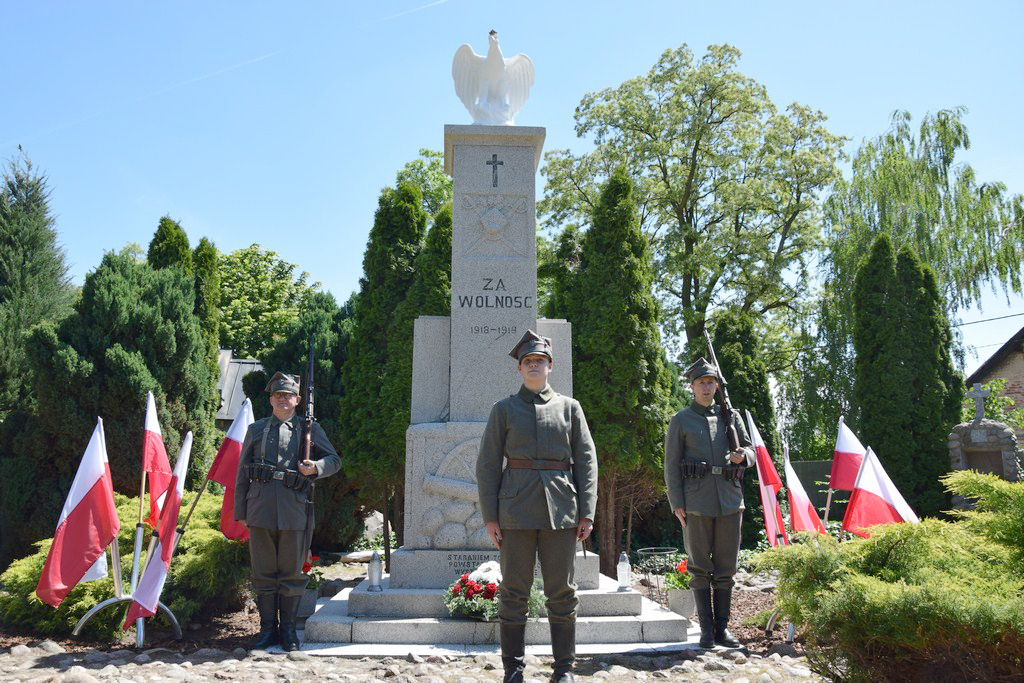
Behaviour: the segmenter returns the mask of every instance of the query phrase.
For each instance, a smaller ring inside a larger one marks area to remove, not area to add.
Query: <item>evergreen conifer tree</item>
[[[25,347],[27,332],[38,323],[62,318],[70,309],[72,294],[63,251],[58,244],[54,218],[50,212],[46,177],[35,170],[27,156],[9,162],[4,170],[0,187],[0,349],[0,421],[14,410],[30,411],[34,398],[31,388]]]
[[[908,246],[903,248],[895,259],[887,234],[877,237],[870,254],[857,273],[855,288],[855,398],[859,408],[861,440],[877,452],[886,470],[913,509],[922,515],[935,515],[945,508],[948,502],[938,478],[948,470],[946,438],[959,416],[958,409],[963,393],[962,383],[953,365],[950,350],[952,335],[934,275]]]
[[[173,461],[186,430],[195,433],[188,483],[204,478],[213,453],[214,418],[216,411],[206,345],[195,313],[194,282],[178,268],[156,270],[126,254],[106,253],[100,266],[86,277],[82,293],[71,314],[58,325],[46,322],[31,333],[28,348],[38,406],[34,414],[21,416],[14,427],[0,436],[5,457],[0,458],[0,481],[5,481],[5,494],[0,501],[0,528],[4,529],[0,561],[27,550],[27,544],[50,534],[97,418],[102,416],[114,489],[129,495],[138,495],[147,391],[153,391],[167,449]]]
[[[221,288],[219,266],[219,255],[215,246],[208,238],[203,237],[192,252],[192,262],[194,271],[196,296],[195,309],[204,333],[211,341],[214,350],[216,352],[219,332]]]
[[[624,541],[630,511],[629,498],[638,481],[660,481],[661,449],[667,415],[669,376],[664,366],[658,326],[658,308],[651,292],[653,278],[649,247],[640,227],[632,183],[623,168],[616,171],[602,189],[590,228],[579,243],[579,268],[556,275],[550,312],[573,323],[573,354],[574,396],[581,402],[595,441],[600,465],[597,531],[603,573],[612,574]],[[560,241],[559,252],[567,256],[574,251],[575,237],[571,232]]]
[[[397,309],[406,296],[413,281],[414,261],[424,237],[427,220],[419,190],[414,185],[402,184],[395,188],[385,188],[380,197],[363,262],[363,275],[353,317],[353,326],[348,357],[342,371],[346,392],[341,399],[341,414],[345,415],[342,430],[345,455],[343,466],[345,473],[361,486],[380,492],[382,503],[389,487],[395,487],[396,509],[401,508],[402,486],[404,479],[404,440],[400,449],[380,436],[387,432],[390,418],[380,389],[387,383],[389,374],[388,336]],[[395,529],[400,541],[402,528]]]
[[[192,259],[192,254],[187,236],[179,223],[168,216],[164,216],[160,220],[156,231],[149,245],[147,256],[147,261],[153,268],[158,269],[174,266],[180,267],[184,273],[190,274],[193,268]]]

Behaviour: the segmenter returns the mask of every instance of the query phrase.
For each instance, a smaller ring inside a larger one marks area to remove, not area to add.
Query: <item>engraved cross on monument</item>
[[[975,422],[982,422],[985,418],[985,412],[984,399],[993,393],[989,390],[983,390],[981,383],[974,383],[972,391],[966,393],[966,396],[975,400]]]

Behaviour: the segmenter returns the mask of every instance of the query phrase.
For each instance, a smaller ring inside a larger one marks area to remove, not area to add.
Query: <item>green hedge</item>
[[[226,540],[219,530],[222,496],[207,492],[199,502],[171,563],[171,570],[160,599],[174,612],[183,630],[202,607],[206,612],[238,609],[250,572],[246,544]],[[111,578],[80,584],[71,591],[57,610],[36,598],[35,591],[51,542],[48,538],[36,544],[36,554],[14,561],[0,577],[0,625],[42,636],[69,636],[78,620],[92,607],[113,595],[113,583]],[[138,499],[115,494],[121,530],[118,536],[122,575],[126,590],[130,578],[135,529],[138,513]],[[90,640],[113,641],[121,638],[126,605],[103,610],[88,623],[80,636]],[[182,508],[182,517],[186,514],[196,493],[186,492]],[[147,532],[143,548],[144,552],[149,541]]]
[[[777,603],[784,617],[798,625],[806,636],[809,659],[814,670],[837,682],[938,681],[955,680],[1024,681],[1024,484],[1003,482],[995,477],[966,471],[951,474],[943,479],[949,491],[976,500],[976,511],[952,513],[956,522],[927,519],[918,524],[902,524],[874,528],[871,538],[844,542],[814,534],[799,534],[800,543],[767,551],[756,560],[760,569],[779,570]]]

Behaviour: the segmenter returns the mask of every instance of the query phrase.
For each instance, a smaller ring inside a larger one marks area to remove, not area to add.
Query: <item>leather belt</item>
[[[280,470],[277,470],[273,472],[272,478],[276,480],[283,480],[284,478],[285,472]]]
[[[548,470],[561,470],[566,471],[571,469],[570,462],[563,460],[557,460],[535,459],[531,460],[519,458],[510,458],[506,460],[508,468],[521,469]]]

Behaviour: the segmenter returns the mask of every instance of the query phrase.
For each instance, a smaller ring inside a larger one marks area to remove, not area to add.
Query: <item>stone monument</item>
[[[479,506],[475,470],[480,440],[493,403],[518,391],[522,380],[508,354],[527,328],[552,339],[555,366],[548,381],[556,392],[572,396],[571,328],[568,321],[537,319],[535,183],[546,129],[512,125],[512,118],[526,100],[522,70],[528,65],[529,85],[533,80],[532,63],[522,55],[503,62],[507,77],[496,77],[493,68],[501,58],[495,31],[486,61],[464,45],[456,55],[453,71],[457,91],[476,123],[444,126],[445,170],[453,179],[451,316],[418,317],[414,325],[411,416],[406,443],[404,545],[393,552],[383,592],[368,592],[365,583],[341,596],[306,622],[306,638],[318,642],[497,643],[496,625],[447,619],[441,594],[460,575],[499,557],[485,530]],[[580,597],[578,642],[663,642],[685,638],[688,620],[648,604],[636,591],[619,592],[615,580],[600,576],[598,555],[578,550],[575,577]],[[526,634],[528,643],[547,643],[547,624],[531,624]],[[503,121],[480,115],[481,108],[509,114]],[[640,614],[655,610],[646,627]],[[466,70],[483,69],[468,77]],[[484,79],[472,89],[466,84]]]
[[[991,395],[991,391],[983,390],[980,383],[975,383],[972,390],[965,395],[975,401],[975,417],[973,421],[956,425],[948,437],[950,469],[955,471],[968,469],[995,475],[1007,481],[1019,481],[1021,452],[1012,428],[1001,422],[984,418],[984,399]],[[954,496],[952,502],[954,507],[963,508],[966,504],[962,497]]]

